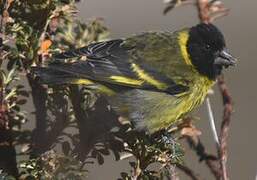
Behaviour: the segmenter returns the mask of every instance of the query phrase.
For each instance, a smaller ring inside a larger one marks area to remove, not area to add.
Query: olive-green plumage
[[[223,36],[217,28],[210,24],[200,24],[194,27],[174,32],[149,32],[123,39],[114,40],[92,44],[86,47],[56,55],[54,63],[45,68],[41,67],[32,68],[43,82],[49,84],[83,84],[104,95],[112,106],[118,113],[132,122],[138,130],[146,130],[151,133],[167,127],[177,122],[186,114],[191,111],[203,101],[209,89],[215,82],[216,76],[220,74],[222,68],[234,64],[234,58],[225,51],[225,42]],[[64,59],[70,58],[77,58],[77,61],[72,63],[65,63]]]

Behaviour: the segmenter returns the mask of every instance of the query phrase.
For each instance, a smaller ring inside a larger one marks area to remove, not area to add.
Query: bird
[[[209,90],[215,83],[218,76],[222,73],[223,69],[236,64],[236,58],[231,55],[227,49],[225,39],[222,33],[215,25],[210,24],[201,23],[188,28],[183,28],[173,32],[168,31],[164,32],[146,32],[125,38],[92,43],[87,46],[53,55],[53,61],[44,67],[37,66],[32,68],[33,73],[37,76],[42,84],[59,85],[80,84],[104,96],[113,109],[120,115],[131,122],[135,130],[147,132],[151,134],[161,130],[166,129],[179,122],[203,102]],[[74,61],[66,61],[71,59]]]

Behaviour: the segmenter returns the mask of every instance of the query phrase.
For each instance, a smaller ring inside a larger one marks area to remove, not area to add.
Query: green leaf
[[[99,164],[102,165],[104,163],[104,159],[102,155],[99,153],[98,153],[96,157]]]
[[[66,142],[62,142],[62,148],[63,152],[65,155],[69,155],[69,154],[71,150],[71,148],[69,142],[65,141]]]

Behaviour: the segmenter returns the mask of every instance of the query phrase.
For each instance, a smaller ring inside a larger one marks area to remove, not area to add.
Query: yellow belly
[[[147,124],[148,128],[148,129],[151,133],[170,126],[182,119],[184,115],[188,114],[190,112],[198,106],[203,102],[209,90],[215,82],[205,77],[201,77],[196,81],[194,86],[187,92],[178,96],[167,98],[169,97],[162,97],[165,99],[159,103],[159,104],[155,106],[156,108],[154,111],[159,114],[155,114],[151,116]]]

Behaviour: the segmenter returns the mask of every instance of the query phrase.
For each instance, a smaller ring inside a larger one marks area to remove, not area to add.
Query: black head
[[[225,42],[224,37],[220,31],[214,25],[210,24],[206,24],[202,23],[195,26],[190,29],[189,34],[189,38],[187,44],[187,49],[190,55],[193,64],[201,74],[205,75],[211,79],[216,79],[217,75],[219,75],[224,67],[226,68],[231,65],[235,65],[235,59],[227,51]]]

